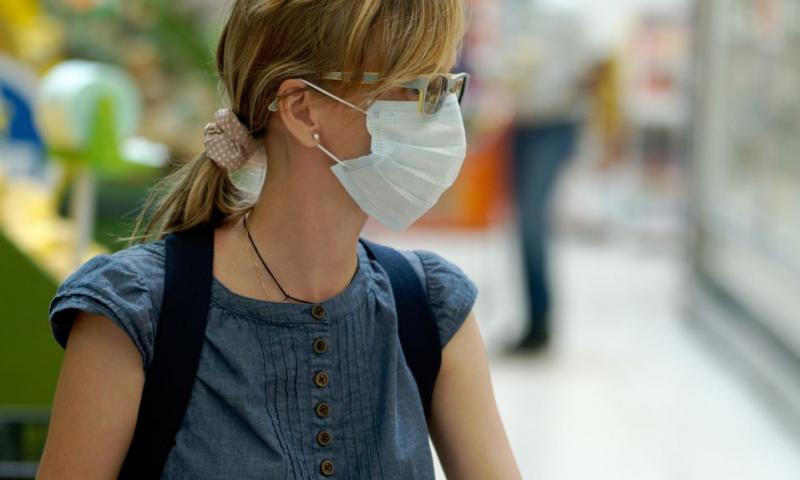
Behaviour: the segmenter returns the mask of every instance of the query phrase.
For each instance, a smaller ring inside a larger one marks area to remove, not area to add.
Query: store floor
[[[604,479],[668,480],[751,479],[787,480],[800,478],[800,446],[747,387],[696,335],[682,308],[683,265],[678,248],[654,248],[646,243],[559,238],[553,245],[553,273],[557,287],[556,333],[552,349],[544,355],[509,357],[502,354],[501,345],[520,331],[523,305],[519,292],[515,239],[507,227],[485,234],[450,234],[417,232],[379,238],[399,246],[433,249],[460,265],[476,282],[481,290],[476,310],[490,357],[495,393],[518,462],[525,479],[567,480]]]

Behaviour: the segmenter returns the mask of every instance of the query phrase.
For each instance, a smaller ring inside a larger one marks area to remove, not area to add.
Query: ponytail
[[[209,158],[204,151],[158,181],[149,193],[135,223],[131,235],[118,239],[128,242],[128,246],[153,240],[159,240],[169,233],[181,231],[206,222],[216,222],[227,217],[243,215],[250,207],[247,195],[235,186],[228,175],[227,171]],[[147,218],[149,210],[153,210],[152,214]]]

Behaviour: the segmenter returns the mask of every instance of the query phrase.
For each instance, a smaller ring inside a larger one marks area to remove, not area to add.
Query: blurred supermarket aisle
[[[558,480],[583,479],[800,479],[800,446],[731,370],[698,338],[682,308],[686,279],[680,243],[640,241],[635,238],[604,240],[561,231],[553,246],[557,312],[554,347],[543,354],[513,357],[503,355],[501,345],[520,331],[522,307],[518,284],[516,248],[510,228],[501,228],[487,234],[459,235],[416,231],[390,239],[396,245],[435,250],[460,265],[477,282],[481,291],[476,310],[491,358],[496,396],[524,478]],[[563,189],[575,192],[574,186],[587,180],[573,170]]]
[[[617,479],[792,479],[800,477],[800,451],[760,403],[696,339],[681,314],[679,298],[682,277],[679,259],[673,254],[646,254],[629,246],[604,246],[564,240],[555,249],[557,280],[560,293],[560,329],[554,351],[544,358],[494,358],[494,380],[500,405],[525,478],[568,479],[602,478]]]

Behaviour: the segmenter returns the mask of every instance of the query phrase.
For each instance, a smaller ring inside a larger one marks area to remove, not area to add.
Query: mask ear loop
[[[337,96],[336,95],[325,90],[304,79],[298,79],[309,86],[330,97],[347,105],[365,114],[365,115],[369,115],[369,113],[348,101]],[[276,112],[278,109],[278,103],[277,105],[278,98],[276,97],[270,104],[267,109],[272,112]]]
[[[369,113],[348,101],[337,96],[303,79],[299,79],[299,80],[322,93],[343,103],[369,116]],[[320,139],[319,134],[315,131],[311,137],[317,142],[316,146],[339,164],[343,164],[343,162],[339,159],[329,150],[319,143]]]
[[[299,80],[322,93],[343,103],[367,115],[368,115],[368,112],[362,109],[348,101],[337,96],[336,95],[325,90],[304,79],[299,79]]]
[[[369,116],[369,113],[348,101],[337,96],[336,95],[325,90],[304,79],[299,79],[299,80],[322,93],[355,109]],[[330,151],[319,143],[320,140],[318,132],[313,132],[312,138],[317,142],[316,146],[339,164],[343,164],[343,162],[339,159]],[[273,112],[278,110],[277,103],[277,98],[268,106],[268,110],[273,111]]]

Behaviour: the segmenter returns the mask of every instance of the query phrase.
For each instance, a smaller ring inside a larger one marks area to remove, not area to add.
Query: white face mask
[[[391,229],[398,230],[405,229],[432,207],[457,178],[466,154],[466,134],[456,93],[448,93],[440,110],[434,114],[425,116],[419,113],[417,101],[395,101],[377,100],[366,111],[304,80],[308,85],[366,114],[366,127],[371,136],[371,153],[357,158],[342,161],[320,144],[316,146],[338,163],[330,168],[344,187],[363,211]]]

